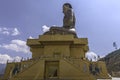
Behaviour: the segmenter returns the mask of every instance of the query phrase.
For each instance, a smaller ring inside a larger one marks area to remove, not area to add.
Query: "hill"
[[[101,59],[103,61],[105,61],[108,71],[112,76],[120,77],[120,49],[117,50],[112,52],[108,54],[108,55]]]

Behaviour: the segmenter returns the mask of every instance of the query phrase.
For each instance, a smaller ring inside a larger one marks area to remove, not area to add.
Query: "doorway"
[[[59,61],[45,61],[45,79],[49,80],[50,79],[58,79],[59,75],[58,77],[59,73]]]

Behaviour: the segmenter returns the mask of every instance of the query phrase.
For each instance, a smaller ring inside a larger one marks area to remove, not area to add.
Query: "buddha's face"
[[[63,12],[64,14],[68,11],[67,10],[71,9],[69,7],[69,5],[63,5]]]

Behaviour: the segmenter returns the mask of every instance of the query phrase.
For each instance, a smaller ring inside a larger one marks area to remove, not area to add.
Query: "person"
[[[64,19],[63,20],[63,27],[69,29],[75,28],[75,14],[74,16],[73,10],[71,4],[67,3],[66,2],[63,6]]]

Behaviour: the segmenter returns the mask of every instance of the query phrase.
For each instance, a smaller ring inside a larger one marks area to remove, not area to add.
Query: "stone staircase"
[[[19,67],[18,73],[16,70],[16,73],[12,76],[11,80],[14,80],[14,78],[17,78],[15,77],[21,74],[25,71],[27,70],[34,65],[40,60],[38,59],[34,60],[30,59],[32,60],[23,61],[19,63],[15,63],[17,64],[21,64],[20,69]]]

